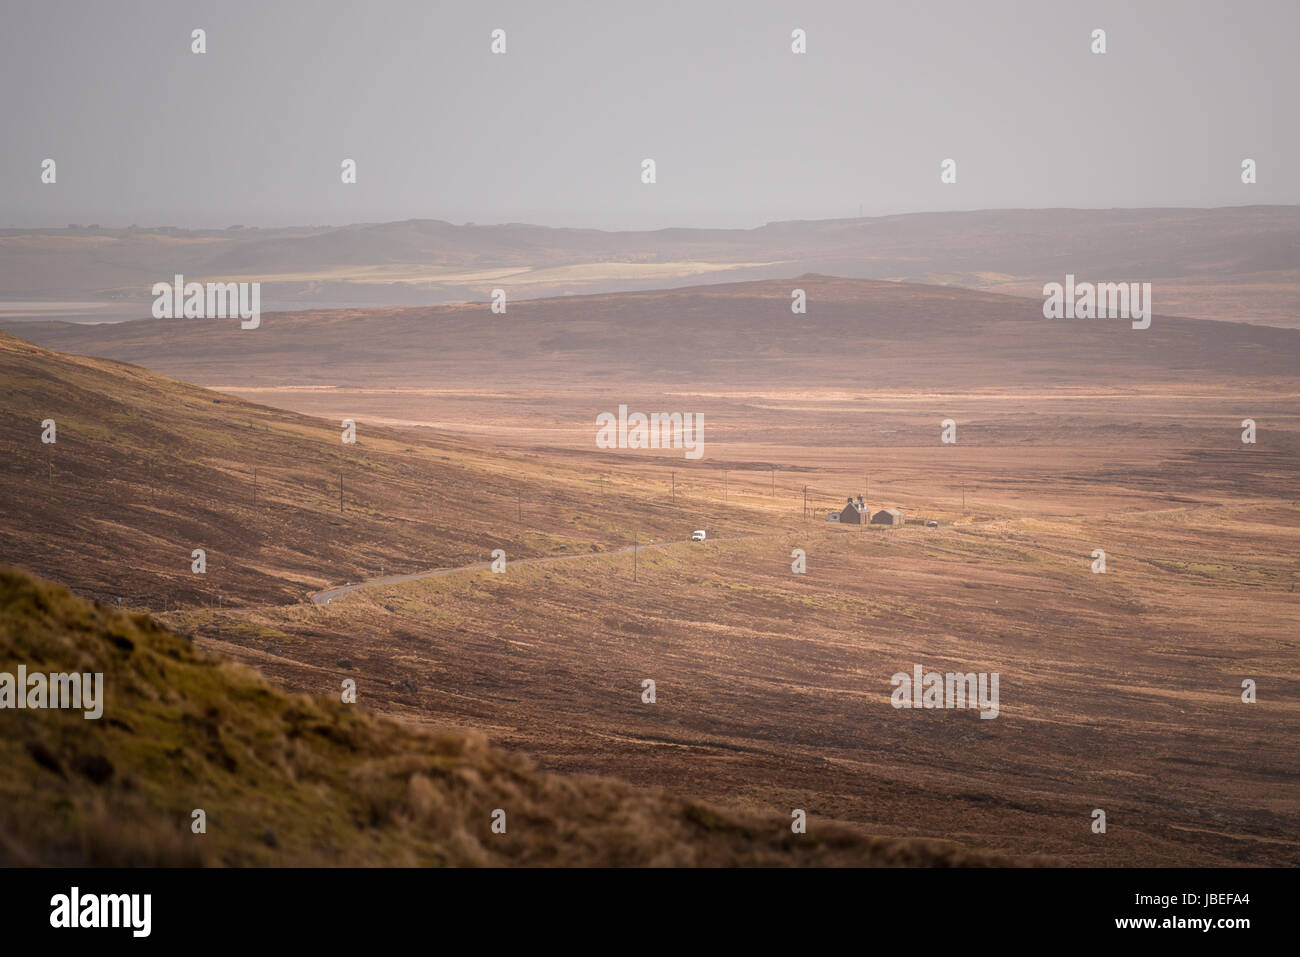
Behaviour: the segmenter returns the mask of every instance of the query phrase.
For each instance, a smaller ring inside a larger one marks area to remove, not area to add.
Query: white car
[[[706,531],[702,529],[700,530],[696,530],[692,533],[691,540],[693,542],[702,542],[706,540]]]

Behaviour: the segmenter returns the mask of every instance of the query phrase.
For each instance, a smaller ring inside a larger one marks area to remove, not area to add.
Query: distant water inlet
[[[115,323],[147,317],[149,313],[148,302],[105,302],[53,300],[45,301],[23,300],[0,301],[0,321],[26,322],[47,321],[59,321],[86,324]]]

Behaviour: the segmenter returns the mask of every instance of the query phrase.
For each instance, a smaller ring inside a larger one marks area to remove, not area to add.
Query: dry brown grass
[[[97,606],[15,569],[0,569],[0,670],[103,671],[107,690],[103,719],[87,722],[80,712],[40,710],[0,711],[0,865],[69,864],[98,866],[281,865],[616,865],[951,865],[1005,863],[1004,859],[947,842],[877,839],[842,824],[813,820],[808,836],[795,835],[780,817],[731,811],[608,780],[543,773],[522,757],[493,748],[480,733],[432,733],[333,701],[282,694],[247,669],[195,652],[188,642],[147,618]],[[506,810],[507,833],[494,835],[489,824],[495,809]],[[193,808],[207,812],[207,834],[190,832]]]

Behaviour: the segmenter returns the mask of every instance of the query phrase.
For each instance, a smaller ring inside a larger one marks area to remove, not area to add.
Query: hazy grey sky
[[[4,0],[0,37],[0,225],[137,224],[190,226],[331,224],[416,218],[630,228],[757,225],[769,220],[996,207],[1204,206],[1300,202],[1299,3],[1294,1],[916,2],[712,0],[441,2],[436,0],[131,2]],[[1258,162],[1258,184],[1242,186],[1239,165],[1246,156]],[[957,160],[957,184],[940,184],[939,163]],[[1106,29],[1108,53],[1089,52],[1092,29]],[[207,54],[190,53],[192,29],[207,30]],[[340,183],[340,162],[358,162],[357,184]],[[40,163],[56,159],[58,183],[40,183]],[[490,32],[505,29],[508,53],[490,53]],[[807,30],[807,54],[790,52],[794,28]],[[658,183],[642,185],[639,165],[656,160]]]

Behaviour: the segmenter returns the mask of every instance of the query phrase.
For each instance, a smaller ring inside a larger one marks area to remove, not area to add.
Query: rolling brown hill
[[[1296,327],[1300,320],[1300,207],[1244,206],[1213,209],[1003,210],[910,214],[858,219],[777,222],[753,229],[670,229],[641,232],[558,229],[524,224],[460,225],[434,220],[285,229],[182,230],[173,228],[0,230],[0,299],[89,300],[137,304],[139,316],[147,316],[151,285],[181,272],[193,280],[262,280],[266,308],[302,309],[351,304],[362,307],[486,300],[494,287],[506,288],[513,299],[668,288],[688,283],[732,282],[816,273],[958,286],[1039,298],[1043,282],[1062,281],[1066,272],[1095,281],[1148,281],[1154,284],[1161,313]]]
[[[629,545],[634,528],[646,539],[680,537],[700,517],[690,506],[648,502],[615,479],[600,486],[598,473],[534,456],[505,456],[491,449],[426,431],[416,435],[359,422],[357,444],[343,445],[340,425],[245,402],[110,360],[61,355],[0,333],[0,451],[0,559],[58,579],[90,597],[160,610],[187,603],[218,607],[249,601],[298,602],[317,589],[381,574],[484,561],[499,547],[512,559],[546,554],[608,550]],[[761,527],[761,518],[733,513],[721,525],[739,530]],[[193,574],[191,554],[196,547],[207,550],[207,573]],[[57,443],[42,444],[43,421],[56,422]],[[343,509],[339,504],[339,472],[344,484]]]
[[[1041,302],[961,289],[804,275],[790,280],[701,286],[659,291],[510,302],[506,315],[494,315],[486,305],[272,314],[264,317],[260,328],[246,331],[230,320],[143,320],[115,325],[79,326],[62,323],[25,323],[10,329],[51,349],[120,358],[198,384],[232,388],[330,385],[335,388],[522,388],[534,385],[585,390],[633,385],[702,389],[953,389],[1128,386],[1134,383],[1291,380],[1300,354],[1300,331],[1157,315],[1148,329],[1132,329],[1128,320],[1043,319]],[[808,294],[808,315],[791,314],[791,291],[798,287]]]

